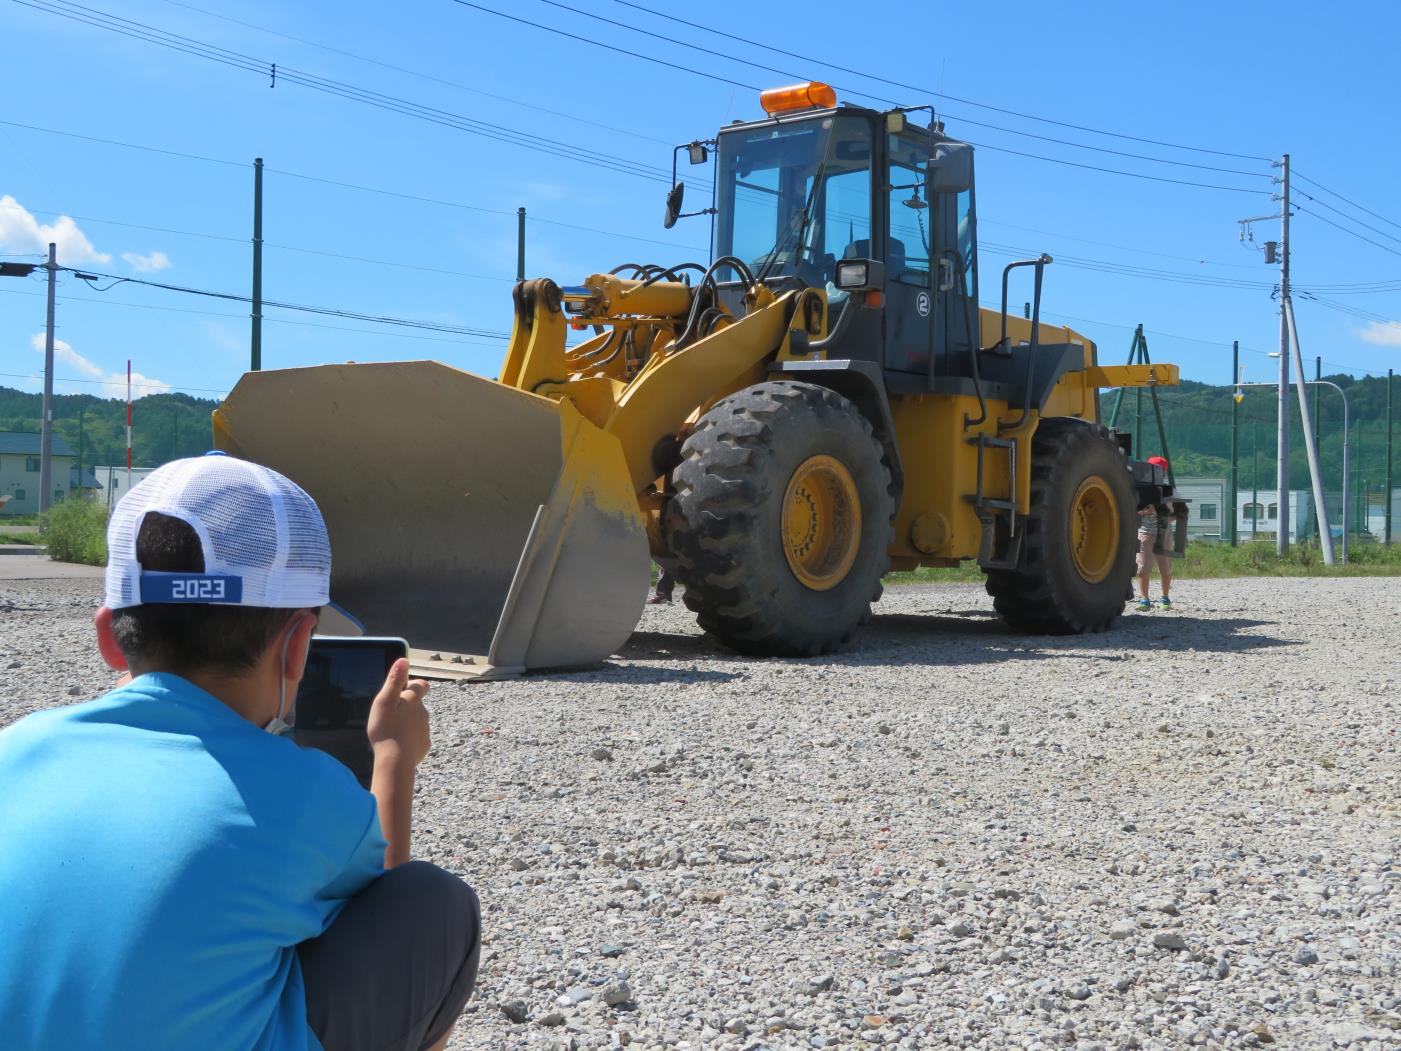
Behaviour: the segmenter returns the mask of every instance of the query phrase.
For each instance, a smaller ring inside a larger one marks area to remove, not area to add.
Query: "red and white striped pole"
[[[131,491],[132,447],[132,412],[131,389],[131,359],[127,360],[127,381],[126,434],[127,443],[126,454],[126,480],[127,492]]]

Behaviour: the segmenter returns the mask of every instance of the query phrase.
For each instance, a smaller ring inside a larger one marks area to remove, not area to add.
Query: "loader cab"
[[[971,148],[913,123],[904,112],[884,113],[851,106],[775,116],[767,120],[733,124],[717,136],[713,259],[736,257],[777,291],[810,286],[826,290],[834,322],[849,297],[833,283],[838,260],[869,257],[885,264],[884,307],[859,310],[830,356],[868,361],[880,367],[892,392],[931,390],[937,375],[964,374],[969,351],[977,342],[977,258]],[[722,295],[736,309],[743,291],[736,268],[721,267]]]

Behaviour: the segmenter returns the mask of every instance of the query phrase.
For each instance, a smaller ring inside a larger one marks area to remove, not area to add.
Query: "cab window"
[[[972,190],[964,190],[957,195],[957,251],[962,262],[965,288],[965,294],[971,299],[976,297],[976,234],[973,213]]]
[[[929,152],[927,142],[903,136],[891,136],[888,180],[888,217],[887,278],[927,287],[930,267],[933,216],[926,190],[926,181]]]

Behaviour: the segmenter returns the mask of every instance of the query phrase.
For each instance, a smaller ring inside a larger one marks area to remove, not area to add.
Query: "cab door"
[[[967,355],[978,343],[976,239],[970,147],[927,134],[890,136],[885,205],[887,296],[886,323],[886,367],[892,371],[927,377],[967,373]]]
[[[940,322],[936,297],[931,294],[930,277],[935,218],[928,199],[927,182],[929,147],[927,134],[887,134],[887,154],[883,192],[880,196],[884,218],[884,255],[886,279],[885,334],[885,368],[899,373],[929,375],[932,336]]]

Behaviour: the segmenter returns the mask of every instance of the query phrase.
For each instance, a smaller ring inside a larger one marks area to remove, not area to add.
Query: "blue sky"
[[[747,61],[835,84],[842,99],[872,104],[865,92],[915,105],[933,97],[823,65],[822,60],[970,101],[940,101],[949,132],[987,146],[1148,175],[1264,191],[1250,194],[1110,174],[985,148],[977,154],[984,299],[991,297],[1007,251],[1052,253],[1043,309],[1096,339],[1107,362],[1126,355],[1134,324],[1144,323],[1155,359],[1177,361],[1191,379],[1229,381],[1231,339],[1240,339],[1247,380],[1272,378],[1279,319],[1268,289],[1278,272],[1240,244],[1237,219],[1273,212],[1270,158],[1289,150],[1310,199],[1294,220],[1295,284],[1328,301],[1296,300],[1305,356],[1323,355],[1327,371],[1384,371],[1401,357],[1401,225],[1401,139],[1394,68],[1401,4],[1352,3],[1325,17],[1316,3],[1042,4],[808,4],[791,20],[791,5],[637,3],[805,56],[792,58],[676,23],[614,0],[566,3],[623,24],[611,26],[543,0],[478,0],[481,6],[711,75],[667,68],[447,0],[393,4],[195,0],[91,0],[86,10],[59,0],[0,0],[0,35],[8,44],[0,130],[0,258],[22,258],[56,235],[65,264],[238,295],[250,290],[252,158],[266,158],[265,297],[471,329],[472,336],[271,310],[264,328],[264,366],[427,357],[493,375],[505,345],[515,264],[515,208],[529,210],[527,272],[570,283],[620,263],[704,259],[707,229],[700,219],[661,229],[671,144],[710,135],[722,122],[759,115],[756,87],[793,81]],[[124,284],[100,293],[67,276],[59,287],[60,392],[115,393],[129,357],[145,391],[176,389],[213,396],[228,389],[248,362],[247,305]],[[44,303],[38,279],[0,282],[0,384],[37,390]],[[116,15],[261,62],[250,72],[70,20],[51,10]],[[309,74],[442,111],[429,122],[307,88],[293,79]],[[979,108],[973,102],[1096,129],[1244,155],[1236,157],[1152,145]],[[1142,160],[1028,137],[1026,133],[1158,159]],[[496,128],[526,135],[539,149],[502,141]],[[1392,281],[1396,292],[1326,289]],[[1260,222],[1256,241],[1278,237],[1278,223]],[[444,125],[475,120],[487,136]],[[1381,248],[1322,222],[1346,225]],[[267,63],[284,70],[273,88]]]

